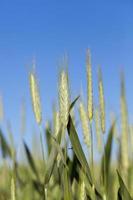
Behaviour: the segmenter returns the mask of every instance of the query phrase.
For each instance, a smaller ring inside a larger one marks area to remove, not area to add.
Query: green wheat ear
[[[79,105],[79,110],[80,118],[82,126],[83,134],[84,142],[89,148],[91,144],[90,136],[91,132],[90,134],[90,127],[89,126],[87,114],[83,103],[81,101]]]
[[[53,121],[54,119],[53,127],[54,125],[53,129],[55,137],[57,137],[58,134],[60,129],[60,115],[58,111],[54,110],[53,113],[53,117],[54,118]]]
[[[60,119],[61,123],[64,127],[65,129],[68,123],[69,109],[70,105],[69,92],[68,74],[63,70],[63,72],[62,70],[60,74],[59,87],[59,103],[60,115]]]
[[[98,79],[99,79],[98,83],[99,93],[99,100],[100,114],[101,127],[102,133],[105,133],[105,105],[104,92],[103,83],[101,70],[99,67],[98,75]]]
[[[30,86],[31,97],[32,101],[33,109],[36,121],[38,124],[41,124],[42,120],[42,114],[41,105],[40,96],[38,84],[36,76],[35,71],[32,70],[29,76]]]
[[[88,48],[86,57],[87,73],[87,103],[88,117],[90,121],[92,120],[93,116],[93,94],[92,79],[92,73],[91,60],[91,56],[90,51]]]

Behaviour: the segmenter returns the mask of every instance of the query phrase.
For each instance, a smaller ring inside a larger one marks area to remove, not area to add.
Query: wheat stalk
[[[79,200],[86,200],[86,197],[85,184],[83,180],[80,185],[80,191]]]
[[[15,181],[13,177],[11,179],[11,200],[16,200],[16,190]]]

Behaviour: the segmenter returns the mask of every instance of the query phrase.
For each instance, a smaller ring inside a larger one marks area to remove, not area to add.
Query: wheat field
[[[93,67],[91,64],[91,55],[90,50],[87,50],[86,57],[86,88],[87,94],[81,94],[80,90],[76,97],[71,100],[70,84],[68,71],[65,67],[60,71],[58,85],[58,101],[53,109],[53,118],[46,123],[43,119],[41,96],[36,71],[34,68],[29,72],[29,92],[31,96],[31,102],[36,123],[38,127],[38,141],[33,135],[33,148],[29,147],[26,142],[22,139],[23,147],[27,162],[17,159],[17,150],[14,144],[13,133],[9,130],[7,134],[0,128],[0,148],[2,156],[0,170],[0,200],[76,200],[129,200],[133,199],[133,126],[129,121],[125,87],[124,75],[122,72],[120,79],[121,83],[120,94],[120,105],[119,109],[120,113],[119,119],[113,114],[110,121],[109,129],[107,129],[107,117],[111,114],[106,112],[106,105],[102,72],[100,68],[98,70],[97,83],[93,83]],[[0,100],[0,118],[2,122],[3,109],[2,97]],[[24,132],[24,125],[25,115],[23,106],[22,113],[22,132]],[[97,84],[98,94],[94,91],[94,84]],[[94,93],[98,98],[98,102],[94,102]],[[117,148],[113,149],[114,143]],[[37,149],[41,148],[40,154]],[[8,139],[4,135],[8,134]]]

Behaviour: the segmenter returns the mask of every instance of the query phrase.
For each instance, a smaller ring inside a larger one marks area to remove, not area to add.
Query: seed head
[[[60,119],[59,112],[55,111],[54,114],[54,133],[57,138],[57,136],[58,135],[60,128]]]
[[[99,68],[99,99],[100,113],[101,128],[101,129],[104,134],[105,132],[105,104],[104,93],[103,84],[101,71]]]
[[[67,73],[63,70],[60,75],[59,91],[59,99],[60,115],[60,120],[63,126],[66,127],[68,122],[69,110],[70,103],[69,100],[69,90],[68,77]]]
[[[92,79],[92,74],[91,59],[90,51],[88,48],[87,53],[87,57],[86,61],[87,65],[87,102],[88,116],[90,121],[92,120],[93,116],[93,94]]]
[[[91,143],[90,138],[90,127],[89,126],[87,114],[85,110],[84,106],[82,102],[80,102],[79,109],[80,116],[82,127],[84,140],[85,144],[89,147],[90,147],[90,141]]]
[[[39,124],[41,124],[42,120],[41,103],[40,100],[39,87],[38,89],[37,79],[35,73],[36,72],[31,72],[30,75],[30,79],[29,77],[30,81],[30,85],[31,97],[32,101],[33,109],[35,116],[36,122]]]

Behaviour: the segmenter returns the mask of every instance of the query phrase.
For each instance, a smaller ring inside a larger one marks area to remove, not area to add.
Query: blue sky
[[[52,0],[16,0],[9,1],[5,0],[0,2],[0,91],[3,96],[4,100],[6,119],[10,119],[13,126],[14,133],[17,139],[18,136],[20,120],[20,106],[23,96],[26,101],[28,127],[33,127],[34,122],[30,101],[28,81],[28,68],[31,64],[33,58],[36,58],[38,79],[39,79],[44,119],[51,117],[51,105],[57,98],[57,85],[59,68],[59,64],[64,54],[67,53],[69,62],[69,71],[73,98],[80,93],[81,81],[85,92],[86,83],[85,64],[85,54],[88,47],[91,49],[92,57],[94,90],[95,92],[94,96],[97,96],[97,67],[100,65],[102,69],[105,89],[106,103],[106,108],[108,111],[115,110],[119,116],[119,104],[120,86],[119,75],[122,68],[125,71],[127,95],[131,119],[133,120],[132,112],[133,108],[132,104],[133,100],[132,90],[133,62],[133,5],[133,0],[114,0],[110,1],[106,0]],[[29,128],[27,132],[32,129]]]

